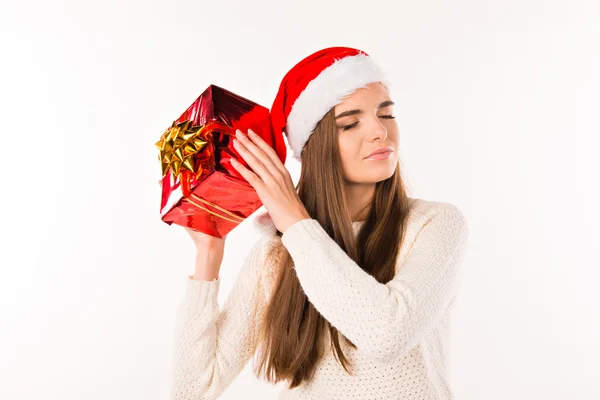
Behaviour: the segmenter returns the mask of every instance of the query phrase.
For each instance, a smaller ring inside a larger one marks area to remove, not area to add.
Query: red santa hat
[[[305,58],[297,64],[284,76],[271,109],[271,125],[276,135],[285,134],[292,153],[292,157],[299,161],[301,152],[317,124],[330,109],[341,103],[343,98],[360,88],[365,88],[369,83],[380,82],[390,91],[390,85],[383,71],[366,52],[357,49],[346,47],[330,47],[318,51]]]

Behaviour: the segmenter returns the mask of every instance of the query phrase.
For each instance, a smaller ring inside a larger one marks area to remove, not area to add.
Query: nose
[[[373,118],[373,125],[369,132],[372,132],[368,136],[368,141],[384,141],[387,137],[387,130],[380,120],[376,114]]]

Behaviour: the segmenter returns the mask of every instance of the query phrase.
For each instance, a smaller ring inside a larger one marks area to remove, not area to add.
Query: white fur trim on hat
[[[286,122],[287,138],[294,158],[299,161],[302,148],[309,138],[317,124],[330,109],[342,102],[343,98],[360,88],[365,88],[368,84],[380,81],[389,91],[390,85],[382,69],[373,61],[371,57],[361,53],[357,55],[345,57],[337,60],[324,70],[308,84],[298,97],[293,105]]]

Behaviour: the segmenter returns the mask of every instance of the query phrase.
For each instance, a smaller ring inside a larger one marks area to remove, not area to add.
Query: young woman
[[[301,61],[285,75],[270,113],[274,130],[285,133],[295,158],[301,162],[301,176],[296,188],[275,151],[250,133],[237,132],[236,147],[251,169],[236,164],[236,168],[256,190],[267,211],[254,220],[262,234],[247,257],[222,310],[218,307],[219,273],[225,241],[187,228],[198,249],[195,273],[187,278],[187,289],[177,313],[172,400],[216,399],[242,370],[252,356],[254,375],[270,382],[287,382],[279,399],[453,399],[448,376],[448,336],[450,313],[456,297],[469,230],[463,213],[451,203],[411,198],[406,193],[399,166],[399,131],[387,80],[368,54],[353,48],[337,47],[320,50]]]

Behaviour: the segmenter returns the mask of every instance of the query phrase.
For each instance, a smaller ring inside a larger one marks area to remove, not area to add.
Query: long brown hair
[[[369,213],[360,230],[355,235],[348,209],[340,157],[334,111],[333,107],[321,120],[309,138],[301,154],[301,176],[296,187],[300,198],[312,219],[316,219],[333,240],[365,271],[372,275],[381,283],[388,283],[394,277],[396,260],[405,231],[405,224],[409,211],[409,202],[398,164],[392,177],[376,183],[373,200],[368,205]],[[356,346],[336,330],[315,308],[304,293],[293,268],[293,260],[279,239],[269,252],[268,259],[277,264],[273,275],[271,296],[263,319],[260,323],[259,343],[261,347],[257,358],[255,374],[263,374],[265,380],[275,383],[284,380],[290,381],[290,390],[313,377],[319,359],[323,354],[325,329],[329,329],[334,355],[348,373],[347,361],[340,346],[339,335],[356,350]],[[281,238],[282,233],[277,231],[275,235]]]

